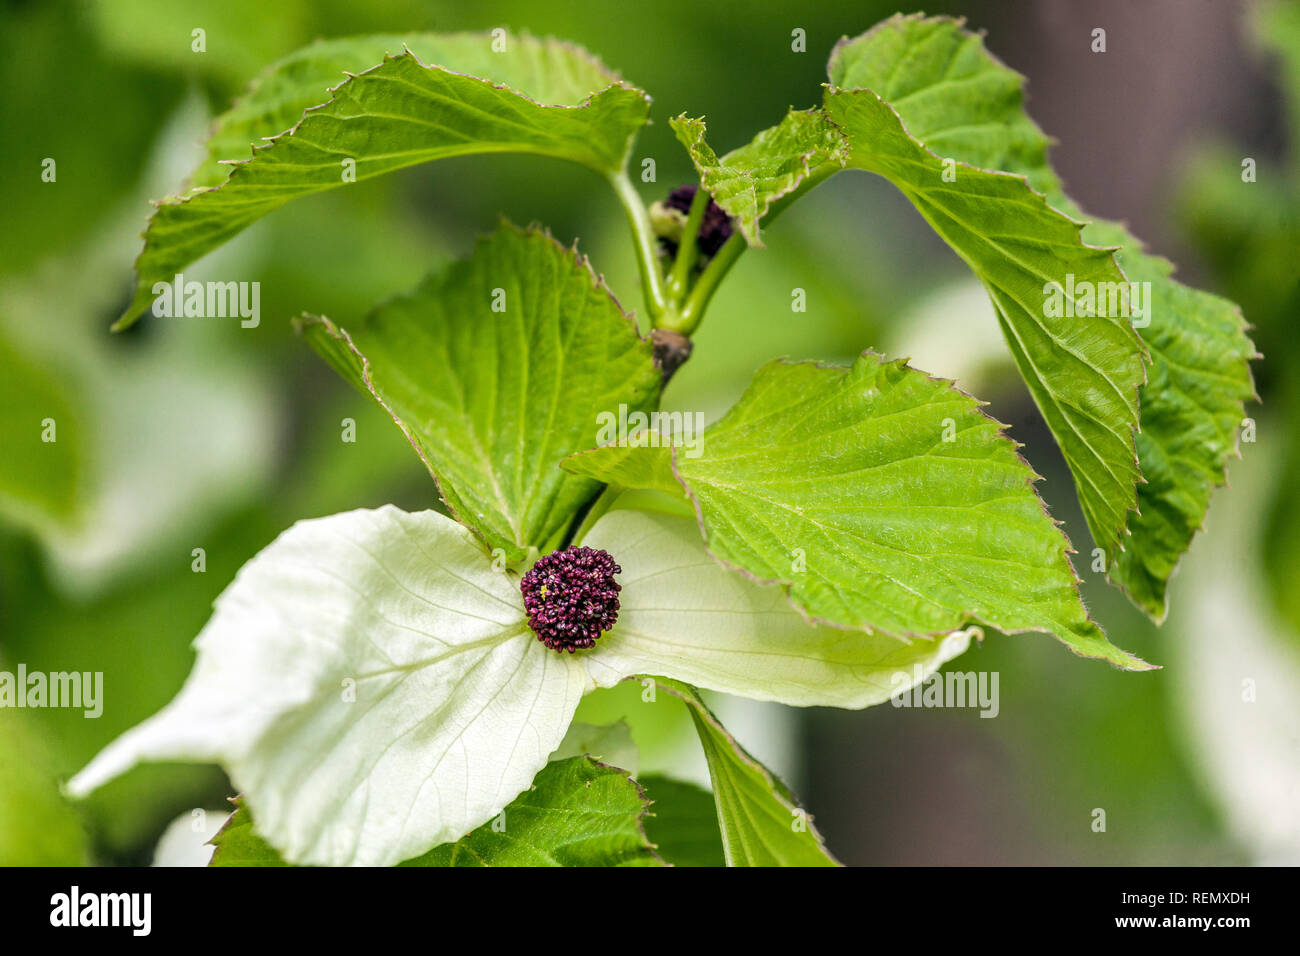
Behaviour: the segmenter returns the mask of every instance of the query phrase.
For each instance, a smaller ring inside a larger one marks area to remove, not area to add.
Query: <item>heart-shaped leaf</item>
[[[538,230],[520,230],[505,224],[478,245],[474,256],[428,278],[414,293],[388,302],[361,321],[339,326],[327,319],[307,318],[301,326],[309,342],[346,377],[381,403],[405,433],[436,480],[453,514],[514,561],[532,547],[548,550],[556,545],[581,505],[600,489],[596,482],[566,474],[559,467],[560,459],[597,441],[603,414],[617,416],[620,403],[633,410],[651,409],[658,400],[660,376],[653,363],[652,349],[583,259]]]

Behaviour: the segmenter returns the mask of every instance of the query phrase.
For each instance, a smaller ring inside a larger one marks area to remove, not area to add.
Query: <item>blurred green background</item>
[[[139,768],[74,808],[61,801],[57,785],[118,733],[157,710],[181,685],[212,601],[246,560],[295,520],[392,501],[412,510],[434,505],[434,487],[396,428],[293,337],[288,318],[308,310],[345,322],[470,246],[499,217],[545,223],[563,243],[577,239],[626,307],[642,314],[631,248],[615,198],[592,173],[554,161],[514,156],[445,161],[292,203],[186,272],[260,281],[262,325],[146,318],[122,336],[106,331],[127,298],[149,200],[176,192],[195,163],[205,127],[265,64],[317,38],[367,32],[504,28],[576,40],[654,97],[653,118],[633,154],[656,159],[658,182],[640,186],[648,202],[692,176],[666,121],[682,111],[706,116],[713,145],[732,149],[794,107],[817,103],[830,46],[900,9],[874,0],[698,4],[681,0],[623,6],[566,0],[473,3],[210,0],[10,1],[0,4],[3,164],[0,191],[0,669],[103,671],[105,712],[0,709],[0,863],[147,863],[169,822],[223,806],[230,786],[218,769],[178,765]],[[1000,342],[988,301],[964,267],[887,184],[859,174],[837,177],[784,215],[724,285],[665,404],[715,416],[737,397],[758,365],[776,356],[846,361],[864,347],[902,356],[989,401],[1045,479],[1039,489],[1075,544],[1087,602],[1114,642],[1166,668],[1134,675],[1075,658],[1048,637],[994,635],[949,667],[999,672],[1000,714],[988,721],[973,710],[798,711],[723,699],[715,703],[740,740],[791,780],[839,858],[849,863],[1300,863],[1300,339],[1286,331],[1300,306],[1300,4],[1157,0],[969,2],[926,7],[967,16],[1000,58],[1029,77],[1031,115],[1060,142],[1052,157],[1075,199],[1095,214],[1125,220],[1189,282],[1233,297],[1256,328],[1257,428],[1174,583],[1170,617],[1158,630],[1087,569],[1091,544],[1062,461]],[[703,773],[684,716],[673,703],[643,704],[638,686],[589,697],[579,719],[628,718],[643,750],[642,769]],[[39,442],[43,419],[57,420],[57,443]],[[807,312],[790,312],[792,288],[807,290]],[[1242,183],[1242,158],[1257,160],[1257,182]],[[356,420],[356,443],[340,441],[342,419]],[[206,53],[191,52],[193,28],[206,29]],[[1107,30],[1107,52],[1090,51],[1096,26]],[[40,181],[44,158],[57,160],[57,181]],[[807,53],[790,49],[794,29],[806,31]],[[42,506],[16,489],[43,486]]]

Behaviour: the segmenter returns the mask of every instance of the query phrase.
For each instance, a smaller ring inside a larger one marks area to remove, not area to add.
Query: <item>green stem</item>
[[[638,193],[624,171],[609,175],[609,180],[625,211],[632,233],[642,280],[644,299],[652,320],[658,320],[667,310],[667,299],[664,289],[664,282],[658,256],[657,241],[652,228],[648,212]]]
[[[701,187],[696,190],[681,236],[677,252],[667,284],[667,293],[671,302],[680,303],[685,297],[689,288],[691,274],[698,259],[698,245],[697,238],[711,198],[709,194]]]
[[[716,289],[735,263],[749,246],[741,232],[735,232],[713,258],[697,281],[685,303],[678,310],[673,330],[688,336],[692,335],[698,326]],[[764,226],[769,227],[779,214],[792,205],[796,200],[839,171],[841,167],[828,161],[812,171],[797,188],[772,204],[764,218]]]
[[[615,500],[624,491],[622,487],[610,484],[603,487],[583,517],[579,525],[567,539],[566,544],[580,545],[586,535],[600,518],[607,513]]]
[[[689,337],[696,330],[713,295],[721,281],[748,247],[748,243],[741,233],[736,232],[727,240],[702,273],[680,311],[674,330]]]

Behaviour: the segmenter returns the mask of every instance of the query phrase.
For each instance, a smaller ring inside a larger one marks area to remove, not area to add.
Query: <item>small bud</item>
[[[649,215],[652,229],[661,242],[661,247],[674,253],[681,240],[681,236],[687,220],[687,215],[680,210],[669,206],[657,200],[649,208]]]
[[[652,204],[651,219],[663,251],[670,259],[675,256],[688,215],[698,187],[693,185],[684,185],[673,190],[665,202]],[[714,256],[734,232],[733,222],[719,205],[710,198],[697,237],[697,245],[703,262]]]

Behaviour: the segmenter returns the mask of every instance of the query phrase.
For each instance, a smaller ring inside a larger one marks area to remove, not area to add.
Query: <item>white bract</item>
[[[469,530],[433,511],[410,514],[391,506],[299,522],[249,562],[217,601],[214,615],[195,641],[199,659],[175,701],[107,747],[67,785],[72,795],[84,795],[142,760],[195,760],[221,763],[245,798],[262,836],[291,862],[324,865],[392,865],[458,838],[494,817],[529,784],[563,740],[582,694],[634,675],[666,676],[718,691],[795,705],[869,706],[900,690],[892,676],[925,677],[969,645],[964,630],[936,640],[904,640],[807,624],[776,587],[760,586],[709,557],[694,520],[620,509],[601,518],[582,543],[609,551],[622,568],[619,621],[589,650],[571,654],[547,650],[527,625],[517,576],[494,568],[490,555]]]

